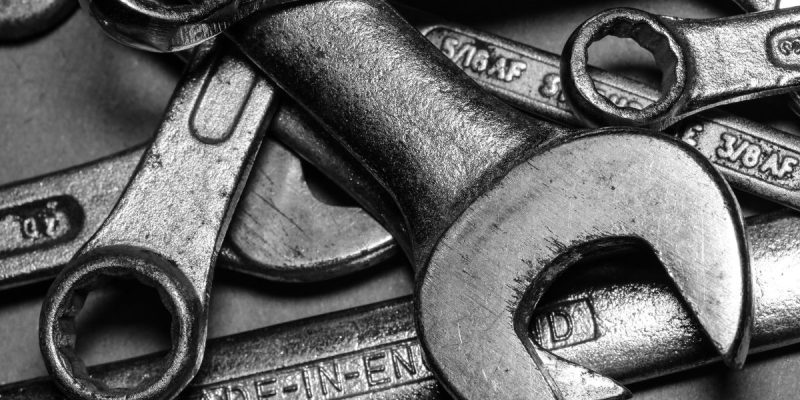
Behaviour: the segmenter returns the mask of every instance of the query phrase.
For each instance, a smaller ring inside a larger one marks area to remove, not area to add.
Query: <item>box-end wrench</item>
[[[627,125],[663,128],[685,117],[714,106],[792,91],[800,85],[800,29],[797,24],[800,11],[788,9],[711,19],[688,19],[655,15],[639,10],[627,8],[618,8],[602,12],[588,19],[575,30],[566,43],[561,64],[561,76],[565,97],[576,114],[586,122],[595,125]],[[640,109],[616,104],[599,93],[587,71],[588,48],[591,44],[609,35],[632,39],[653,54],[657,65],[662,71],[661,96],[653,103]]]
[[[667,131],[696,148],[714,164],[732,186],[795,209],[800,209],[800,155],[800,140],[794,135],[733,115],[714,110],[689,117]],[[477,30],[452,24],[436,24],[421,29],[425,36],[447,56],[484,88],[523,110],[544,116],[556,122],[579,126],[582,122],[574,115],[565,101],[559,74],[560,56]],[[623,107],[643,108],[658,100],[659,94],[657,90],[632,80],[599,69],[588,67],[588,72],[597,91],[614,103]]]
[[[482,91],[385,4],[371,1],[331,1],[302,5],[256,16],[232,27],[231,35],[250,57],[321,121],[349,150],[353,151],[390,193],[404,219],[386,222],[409,234],[397,238],[420,271],[417,312],[427,352],[448,389],[462,397],[483,398],[497,393],[480,393],[491,388],[476,381],[515,382],[505,396],[548,398],[565,392],[617,397],[625,391],[613,382],[537,349],[525,334],[518,337],[514,327],[524,325],[530,314],[518,306],[534,304],[551,278],[591,246],[628,244],[636,237],[656,251],[724,359],[735,366],[741,363],[747,347],[751,309],[746,251],[734,198],[709,163],[676,142],[628,129],[595,132],[570,140],[555,139],[580,134],[520,114]],[[519,188],[514,197],[530,199],[525,204],[502,202],[501,210],[513,204],[517,210],[492,216],[468,207],[499,200],[496,193],[480,196],[491,187]],[[491,376],[476,377],[459,358],[474,350],[483,364],[506,367],[487,369]],[[681,215],[680,203],[690,204],[696,220],[715,223],[687,230],[672,214]],[[464,224],[482,219],[497,222],[494,233],[482,238],[483,230],[462,230]],[[511,219],[531,223],[510,242],[502,226]],[[455,286],[474,284],[474,292],[491,295],[455,300]],[[663,198],[663,190],[647,190],[679,184],[686,198]],[[581,187],[617,192],[617,197],[581,195]],[[689,272],[678,260],[702,258],[700,270]],[[445,348],[447,341],[465,332],[464,349]],[[530,259],[504,260],[523,245]],[[644,158],[653,158],[647,172],[632,167]],[[587,213],[578,210],[591,204],[608,212]],[[703,251],[686,242],[705,237]],[[478,265],[492,265],[489,283]],[[695,286],[711,277],[728,283]],[[116,29],[105,14],[99,17],[106,29]],[[549,217],[554,212],[568,219],[568,224]],[[579,161],[591,164],[591,173],[574,163]],[[449,237],[466,232],[460,245]],[[458,319],[472,323],[459,331]],[[707,250],[718,256],[713,261],[704,255]],[[513,368],[516,378],[503,374]],[[652,215],[671,215],[656,221]],[[555,265],[542,277],[538,272]],[[463,244],[479,239],[479,246]],[[562,173],[575,166],[575,173]],[[694,177],[685,184],[685,174]],[[459,265],[458,272],[446,266]],[[592,151],[595,147],[614,151]]]
[[[413,303],[409,297],[217,339],[209,340],[204,362],[197,376],[179,398],[204,400],[309,398],[314,399],[363,398],[435,400],[448,398],[425,362],[413,321]],[[529,329],[534,341],[555,354],[626,383],[632,383],[718,361],[719,357],[653,258],[625,257],[617,259],[595,261],[592,269],[572,270],[560,279],[535,311]],[[751,354],[800,342],[800,287],[795,284],[800,276],[800,234],[800,217],[794,213],[780,212],[748,219],[746,229],[751,244],[755,313]],[[157,357],[152,356],[89,368],[94,377],[117,385],[125,385],[156,373]],[[63,397],[49,379],[43,378],[0,387],[0,398],[11,400],[55,400]]]
[[[47,369],[64,392],[71,398],[100,399],[160,399],[169,397],[183,388],[195,374],[201,362],[206,337],[210,283],[218,251],[264,133],[276,107],[276,90],[272,85],[249,70],[240,68],[242,61],[223,44],[218,43],[211,50],[198,52],[174,93],[155,138],[143,155],[123,193],[105,221],[56,278],[49,290],[40,317],[40,345]],[[160,373],[133,387],[111,387],[90,377],[75,350],[76,337],[75,320],[89,291],[113,277],[133,279],[154,287],[172,316],[171,332],[172,348],[162,362]]]
[[[0,41],[18,41],[42,34],[54,28],[63,21],[75,10],[78,4],[77,0],[27,0],[25,1],[5,1],[0,7]]]

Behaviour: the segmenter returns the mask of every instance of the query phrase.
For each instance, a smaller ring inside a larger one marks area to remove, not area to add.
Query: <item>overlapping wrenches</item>
[[[368,214],[359,208],[330,205],[319,200],[310,191],[299,159],[282,145],[271,139],[266,138],[229,229],[229,237],[221,251],[226,266],[246,273],[279,281],[316,281],[339,276],[378,263],[396,253],[396,248],[390,235]],[[143,146],[68,170],[0,187],[0,287],[7,288],[54,277],[97,229],[110,212],[132,174],[144,151]],[[276,114],[270,129],[270,135],[285,136],[287,131],[300,138],[309,129],[300,110],[285,106]],[[225,94],[221,92],[208,95],[217,96]]]
[[[519,306],[535,304],[553,274],[537,275],[545,268],[554,273],[597,245],[643,244],[653,247],[726,362],[740,365],[747,347],[751,311],[747,255],[735,201],[710,164],[677,142],[627,129],[584,133],[570,131],[527,117],[483,93],[467,77],[427,43],[386,5],[375,1],[332,1],[308,4],[260,14],[233,27],[230,33],[244,51],[360,159],[390,193],[395,204],[382,204],[383,209],[397,208],[403,219],[383,222],[406,235],[396,237],[420,271],[417,309],[423,343],[439,378],[452,393],[469,398],[487,398],[489,386],[473,384],[487,378],[494,382],[515,382],[504,395],[546,398],[564,393],[618,396],[624,392],[617,384],[535,348],[526,335],[517,336],[515,327],[525,325],[531,314]],[[496,353],[480,361],[521,375],[476,377],[457,358],[474,350]],[[529,262],[504,260],[504,255],[489,250],[501,243],[512,258],[517,246],[528,249]],[[691,204],[693,221],[703,221],[687,233],[674,215],[682,215],[681,206]],[[655,163],[645,174],[631,164],[653,151]],[[463,293],[491,293],[490,297],[453,298],[459,284],[475,284]],[[500,221],[476,209],[485,205],[497,210],[519,206],[516,211],[500,212]],[[680,198],[663,198],[664,191],[653,188],[681,184]],[[700,250],[690,243],[694,234],[718,238]],[[498,222],[486,237],[482,228],[464,230],[465,224]],[[446,345],[457,333],[466,333],[460,350]],[[471,270],[479,265],[492,268],[491,280]],[[593,216],[578,210],[590,203],[603,206]],[[700,284],[711,275],[725,283],[711,287]],[[510,220],[529,222],[528,228],[505,225]],[[571,161],[591,163],[592,171],[585,171]],[[551,219],[554,212],[571,223],[559,224]],[[722,256],[709,264],[705,250]],[[476,322],[460,331],[457,320]],[[490,324],[494,327],[475,335],[480,324]],[[581,381],[569,380],[564,372],[583,376]],[[465,275],[447,267],[456,263]],[[484,193],[491,191],[511,189],[511,193]],[[527,230],[547,232],[542,237]]]
[[[392,400],[414,399],[435,400],[448,398],[425,360],[414,324],[412,298],[400,299],[226,337],[210,340],[201,370],[179,399],[247,399],[293,397],[327,398],[374,397]],[[555,354],[628,384],[717,361],[718,356],[674,289],[650,257],[627,257],[592,261],[592,267],[568,272],[551,290],[533,314],[530,332],[534,341]],[[796,317],[800,309],[800,288],[795,283],[800,271],[798,261],[800,218],[794,213],[781,212],[748,219],[746,228],[751,247],[755,310],[751,354],[797,343],[800,339],[800,323]],[[109,383],[122,385],[156,372],[158,357],[152,356],[89,368],[93,375]],[[47,378],[0,386],[0,397],[10,400],[55,400],[63,397]]]
[[[796,136],[771,127],[720,111],[708,111],[687,118],[666,131],[697,149],[712,162],[732,186],[795,209],[800,209],[800,140]],[[577,126],[582,123],[572,112],[566,102],[559,73],[560,57],[554,54],[476,30],[452,24],[440,24],[420,28],[426,37],[447,56],[485,89],[501,97],[522,110],[543,116],[556,122]],[[643,108],[658,100],[658,90],[629,79],[594,68],[587,68],[595,89],[609,100],[621,107]]]
[[[153,141],[145,152],[120,198],[104,222],[55,279],[44,302],[40,319],[40,345],[47,369],[68,397],[92,399],[156,399],[172,397],[188,383],[199,368],[205,343],[211,278],[218,251],[264,133],[275,109],[276,89],[251,71],[240,67],[242,61],[222,43],[217,43],[211,50],[198,51],[175,92]],[[115,277],[134,279],[154,287],[172,316],[171,333],[172,347],[162,362],[158,373],[132,387],[112,387],[91,377],[76,352],[75,320],[89,291]]]
[[[594,125],[629,125],[662,128],[695,113],[714,106],[792,91],[800,85],[800,34],[797,22],[800,12],[796,9],[787,9],[722,18],[706,19],[689,19],[654,15],[637,9],[619,8],[601,12],[580,25],[566,43],[561,64],[561,79],[566,99],[580,119]],[[599,93],[587,71],[588,48],[591,44],[609,35],[633,39],[653,54],[663,74],[661,96],[652,104],[639,108],[617,105]]]

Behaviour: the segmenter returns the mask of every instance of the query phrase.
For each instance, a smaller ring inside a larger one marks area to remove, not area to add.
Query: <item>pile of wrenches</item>
[[[50,378],[0,386],[0,398],[143,399],[200,398],[307,398],[611,399],[631,396],[623,385],[720,360],[733,369],[743,369],[748,353],[785,346],[800,339],[800,286],[793,280],[800,204],[800,140],[792,134],[710,107],[794,91],[800,83],[800,11],[756,2],[738,5],[754,13],[706,20],[662,16],[631,8],[605,10],[578,25],[565,44],[563,57],[485,32],[425,15],[412,25],[403,16],[419,12],[379,0],[161,2],[154,0],[82,0],[82,9],[106,34],[124,45],[156,52],[179,52],[186,67],[151,143],[100,160],[0,188],[0,284],[6,288],[52,279],[39,319],[39,346]],[[218,266],[287,285],[346,277],[395,257],[406,257],[415,276],[412,296],[206,342],[214,267]],[[119,278],[154,287],[171,318],[169,352],[87,368],[78,349],[79,315],[90,293]],[[590,46],[608,36],[630,38],[651,52],[662,74],[661,90],[587,66]],[[70,1],[40,0],[0,10],[0,35],[17,45],[63,21],[75,5]],[[306,182],[298,155],[316,167],[363,208],[339,208],[315,198]],[[789,208],[746,220],[731,187]],[[666,272],[640,269],[642,261]]]

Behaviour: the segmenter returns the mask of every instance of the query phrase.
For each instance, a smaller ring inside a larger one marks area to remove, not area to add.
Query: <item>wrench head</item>
[[[531,313],[547,287],[562,271],[587,254],[616,246],[640,246],[653,251],[717,351],[730,366],[741,366],[748,348],[751,320],[753,312],[748,253],[738,206],[728,186],[706,160],[684,145],[662,135],[646,135],[634,130],[603,130],[547,148],[514,169],[463,213],[437,244],[417,283],[416,315],[421,338],[432,368],[454,396],[465,399],[555,399],[572,398],[601,399],[626,397],[625,390],[612,381],[541,350],[528,336]]]
[[[346,275],[376,264],[397,253],[397,248],[391,235],[362,208],[328,204],[315,197],[308,185],[300,159],[277,141],[267,139],[262,146],[229,229],[228,237],[235,250],[225,255],[243,258],[242,262],[225,264],[230,268],[277,281],[294,282],[314,282]]]
[[[565,44],[561,64],[561,82],[566,101],[578,117],[591,126],[630,126],[649,127],[659,130],[669,125],[672,117],[679,113],[682,106],[686,101],[684,94],[687,86],[687,62],[679,43],[670,30],[656,16],[640,10],[627,8],[618,8],[602,12],[587,20],[576,29]],[[652,53],[658,66],[662,70],[661,97],[653,103],[642,108],[620,107],[598,91],[587,69],[589,46],[609,35],[624,38],[630,38]]]

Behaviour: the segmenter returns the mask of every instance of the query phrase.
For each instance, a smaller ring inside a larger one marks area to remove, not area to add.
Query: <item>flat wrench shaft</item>
[[[208,341],[205,359],[199,373],[180,399],[328,399],[370,395],[385,399],[443,399],[448,398],[424,363],[412,318],[413,307],[410,297]],[[648,268],[641,268],[642,260],[595,263],[589,268],[576,268],[561,279],[534,314],[530,331],[536,343],[560,356],[627,383],[635,382],[717,361],[718,357],[654,261]],[[749,218],[746,229],[751,245],[754,287],[755,315],[751,354],[793,344],[800,340],[800,324],[796,317],[800,310],[800,268],[796,261],[800,253],[800,216],[787,212]],[[156,355],[90,368],[93,377],[113,385],[136,381],[156,370]],[[48,378],[43,378],[0,387],[0,398],[42,400],[63,398]]]
[[[683,120],[668,131],[697,149],[714,164],[732,186],[795,209],[800,209],[800,140],[797,136],[730,114],[714,110],[694,115]],[[422,31],[430,41],[485,89],[506,100],[522,110],[540,115],[562,124],[583,125],[565,102],[559,75],[561,58],[557,55],[490,34],[455,25],[447,24],[423,28]],[[658,90],[638,82],[595,68],[587,70],[599,92],[620,107],[643,108],[655,102],[660,95]]]

